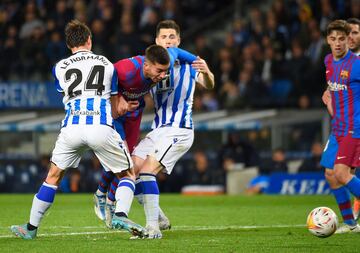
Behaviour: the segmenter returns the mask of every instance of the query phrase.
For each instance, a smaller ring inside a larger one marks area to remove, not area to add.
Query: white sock
[[[36,195],[34,195],[32,206],[30,214],[30,219],[29,223],[34,226],[38,227],[43,217],[52,204],[53,203],[43,201],[38,199]]]
[[[146,217],[146,225],[152,227],[156,229],[159,229],[159,221],[158,223],[159,215],[159,191],[155,175],[143,174],[140,177],[142,182],[143,190],[143,197],[144,209]]]
[[[143,193],[141,193],[143,192],[139,193],[133,196],[137,199],[137,200],[140,205],[144,205],[143,198]],[[167,218],[165,214],[162,210],[160,206],[159,207],[159,220]],[[140,178],[137,178],[135,182],[135,189],[139,186],[137,185],[142,183],[141,182]],[[135,192],[136,194],[136,189]]]
[[[52,204],[54,200],[55,195],[57,188],[57,186],[48,184],[44,182],[42,186],[40,188],[38,193],[34,196],[31,210],[29,223],[34,226],[38,227],[43,217]]]
[[[127,178],[122,178],[119,182],[118,187],[116,191],[115,197],[116,201],[115,213],[122,212],[128,215],[133,199],[134,195],[135,185],[133,181],[131,179]]]

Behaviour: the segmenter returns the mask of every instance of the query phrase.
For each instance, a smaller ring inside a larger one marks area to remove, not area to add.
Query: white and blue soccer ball
[[[331,236],[337,229],[339,225],[338,220],[338,218],[336,214],[333,210],[328,207],[317,207],[310,212],[307,218],[307,227],[310,233],[318,237],[324,238],[327,237]]]

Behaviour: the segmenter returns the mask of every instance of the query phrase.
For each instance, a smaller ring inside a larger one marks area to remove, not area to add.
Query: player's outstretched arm
[[[173,47],[169,48],[167,48],[170,58],[171,65],[173,65],[176,59],[180,60],[181,61],[186,62],[190,64],[194,62],[197,58],[196,56],[189,52],[185,50],[179,48]]]
[[[198,56],[196,60],[192,63],[192,67],[198,72],[199,72],[199,77],[198,75],[197,83],[201,85],[207,89],[211,89],[214,88],[215,83],[214,79],[214,75],[210,70],[205,60],[201,58]]]

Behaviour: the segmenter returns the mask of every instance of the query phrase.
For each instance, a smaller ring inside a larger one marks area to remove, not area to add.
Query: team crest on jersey
[[[341,70],[340,77],[343,79],[348,79],[349,77],[349,71],[345,70]]]

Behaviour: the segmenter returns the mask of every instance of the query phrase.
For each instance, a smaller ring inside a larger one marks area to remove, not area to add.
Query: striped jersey
[[[136,56],[134,57],[128,58],[120,60],[114,64],[115,69],[117,73],[118,79],[118,94],[123,96],[127,101],[133,100],[137,100],[141,103],[138,109],[132,112],[128,112],[125,117],[137,117],[142,111],[145,105],[143,97],[147,94],[154,84],[150,78],[145,78],[143,71],[143,65],[145,58],[144,56]]]
[[[349,132],[353,137],[360,138],[360,58],[350,51],[341,59],[336,61],[331,54],[325,56],[326,75],[326,79],[331,95],[332,100],[333,116],[331,123],[332,127],[332,133],[336,136],[346,136]]]
[[[136,100],[140,102],[140,105],[138,109],[132,112],[128,112],[125,117],[136,117],[141,114],[141,112],[145,106],[144,97],[156,84],[149,78],[144,77],[143,67],[145,59],[145,56],[136,56],[134,57],[128,58],[120,60],[114,64],[115,69],[117,73],[118,79],[119,95],[121,95],[128,101],[132,100]],[[185,62],[192,63],[197,57],[188,52],[179,48],[168,48],[168,52],[170,57],[170,66],[173,66],[177,59]]]
[[[64,94],[63,100],[66,115],[62,123],[62,127],[69,125],[106,125],[113,126],[113,120],[111,114],[110,96],[118,93],[117,75],[113,65],[106,57],[94,54],[90,51],[84,50],[80,50],[69,57],[58,62],[53,68],[52,72],[55,79],[56,90]]]
[[[176,64],[170,69],[170,78],[159,83],[150,91],[154,101],[155,115],[152,125],[153,129],[164,126],[170,126],[182,128],[193,128],[192,112],[193,98],[195,87],[196,72],[189,64],[186,63]]]

